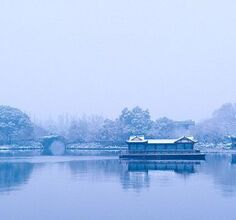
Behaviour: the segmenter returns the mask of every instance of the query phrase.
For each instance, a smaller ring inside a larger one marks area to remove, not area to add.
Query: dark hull
[[[123,154],[118,157],[121,159],[130,159],[147,160],[205,160],[205,154],[201,153],[170,153],[172,154],[164,153],[155,154]]]

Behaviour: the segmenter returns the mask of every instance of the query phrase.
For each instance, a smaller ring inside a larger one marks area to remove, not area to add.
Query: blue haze
[[[235,220],[236,184],[236,175],[235,156],[219,154],[215,155],[208,155],[206,162],[199,163],[193,162],[180,162],[176,164],[168,162],[141,162],[134,168],[131,162],[120,162],[116,157],[76,157],[72,156],[54,157],[29,157],[20,157],[16,152],[15,156],[1,156],[0,167],[0,203],[2,219],[70,219],[81,219],[85,220],[96,219],[158,219],[207,220],[211,219],[220,220],[224,219]]]
[[[66,112],[79,115],[96,113],[113,118],[117,116],[124,106],[132,107],[138,105],[149,109],[154,118],[165,116],[179,120],[191,118],[197,120],[209,117],[212,111],[225,102],[235,102],[236,97],[235,88],[236,75],[235,70],[236,33],[235,29],[236,17],[235,11],[236,2],[232,0],[221,1],[217,0],[202,1],[170,0],[147,1],[131,0],[112,1],[104,0],[99,1],[53,0],[49,1],[43,0],[0,0],[0,103],[17,107],[31,114],[43,119]]]

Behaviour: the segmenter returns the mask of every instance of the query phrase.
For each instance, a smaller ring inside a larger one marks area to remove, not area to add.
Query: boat
[[[132,136],[126,142],[128,145],[128,150],[121,152],[119,158],[122,159],[148,160],[205,160],[205,154],[200,152],[199,150],[194,149],[194,146],[197,141],[192,137],[188,137],[184,136],[177,139],[147,139],[142,135],[138,135]]]

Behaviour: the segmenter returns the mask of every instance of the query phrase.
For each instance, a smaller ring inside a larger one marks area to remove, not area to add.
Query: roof
[[[196,143],[196,139],[195,141],[193,137],[186,137],[184,136],[180,138],[176,139],[145,139],[144,136],[131,136],[129,140],[126,142],[131,143],[140,143],[157,144],[171,144],[180,143],[178,142],[183,143],[191,141],[192,143]]]
[[[176,139],[149,139],[148,142],[150,144],[173,144],[178,140]]]
[[[136,143],[145,143],[149,141],[147,139],[146,141],[143,135],[138,135],[136,136],[130,136],[129,141],[128,139],[127,143],[133,143],[131,142]]]

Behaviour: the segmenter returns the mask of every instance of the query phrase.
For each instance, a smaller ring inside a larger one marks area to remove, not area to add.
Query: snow
[[[148,142],[148,144],[173,144],[179,139],[149,139]]]
[[[180,138],[176,139],[145,139],[144,136],[131,136],[127,142],[132,143],[132,142],[134,143],[138,142],[136,143],[140,143],[147,142],[149,144],[173,144],[183,139],[190,140],[194,142],[196,142],[193,137],[186,137],[184,136]]]

